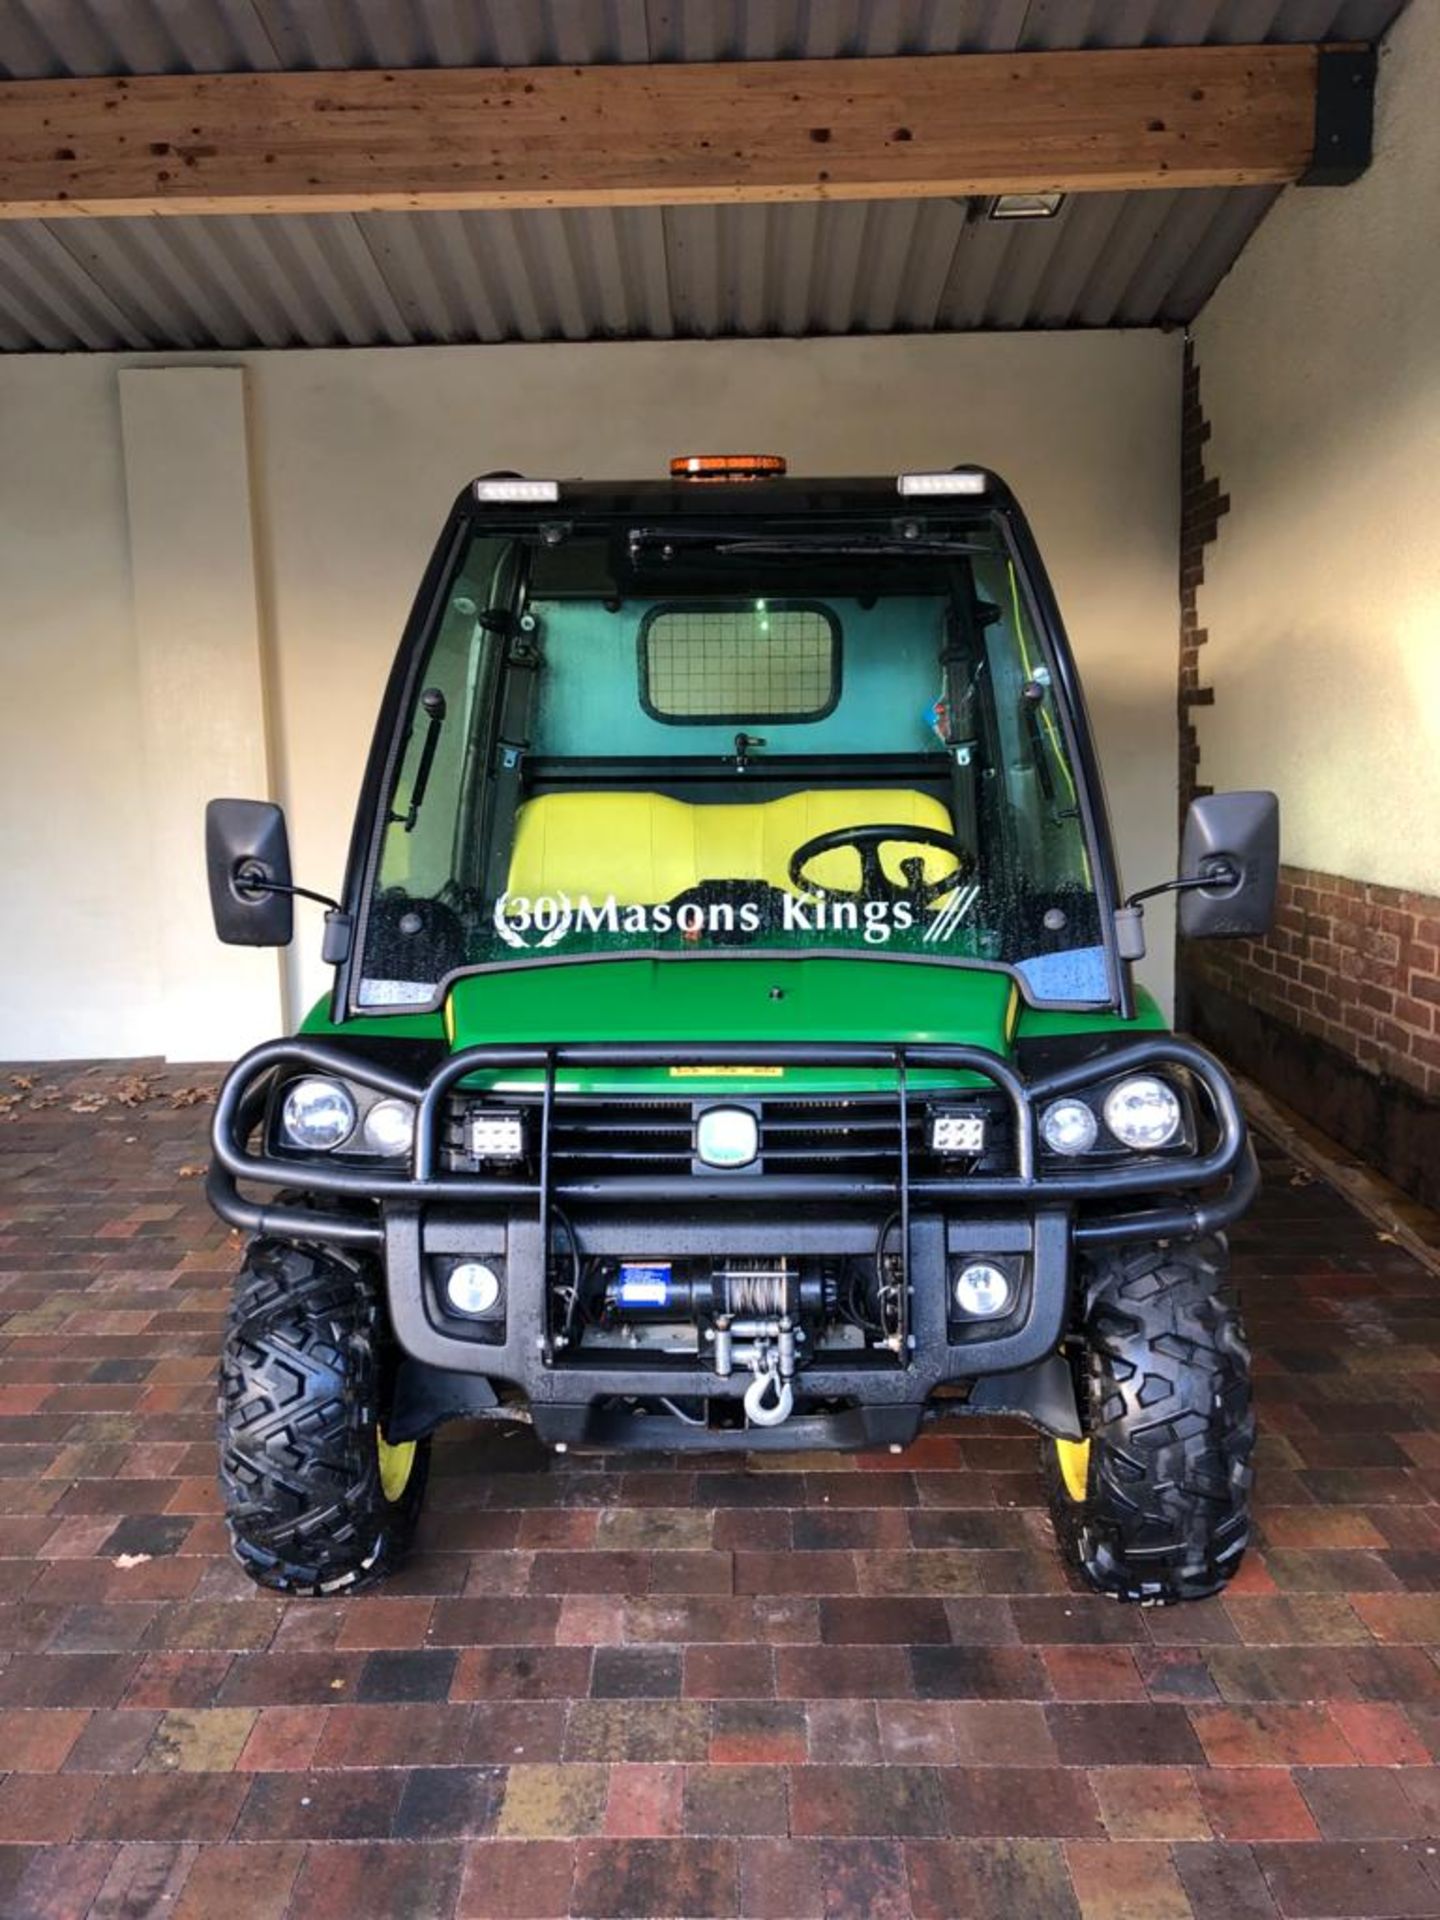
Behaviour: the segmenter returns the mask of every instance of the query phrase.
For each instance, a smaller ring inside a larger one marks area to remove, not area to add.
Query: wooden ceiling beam
[[[956,197],[1022,191],[1092,191],[1275,184],[1298,180],[1315,162],[1317,75],[1325,54],[1312,44],[666,65],[233,74],[20,81],[0,84],[0,218],[158,214],[252,214],[395,209],[476,209]]]

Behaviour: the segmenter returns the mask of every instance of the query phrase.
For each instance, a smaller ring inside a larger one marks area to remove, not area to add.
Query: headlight
[[[1042,1138],[1051,1151],[1067,1155],[1083,1154],[1094,1146],[1098,1132],[1098,1124],[1092,1110],[1085,1102],[1075,1098],[1061,1098],[1050,1104],[1041,1115],[1040,1130]]]
[[[1178,1096],[1162,1080],[1149,1076],[1139,1076],[1120,1082],[1106,1095],[1103,1108],[1105,1123],[1115,1138],[1134,1150],[1158,1149],[1169,1143],[1181,1129],[1182,1113]]]
[[[281,1127],[285,1138],[292,1145],[312,1150],[329,1151],[343,1144],[354,1131],[357,1117],[356,1104],[348,1089],[341,1082],[329,1079],[312,1078],[298,1081],[287,1090],[281,1110]]]
[[[408,1152],[413,1144],[415,1125],[415,1109],[409,1102],[396,1098],[386,1098],[378,1101],[367,1111],[362,1128],[362,1140],[371,1151],[386,1157],[398,1157]]]

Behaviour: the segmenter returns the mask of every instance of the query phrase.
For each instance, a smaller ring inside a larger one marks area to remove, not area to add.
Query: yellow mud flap
[[[416,1443],[412,1441],[392,1445],[387,1442],[377,1425],[376,1432],[376,1444],[381,1485],[385,1498],[392,1503],[400,1499],[408,1485],[414,1462]]]
[[[1082,1502],[1087,1495],[1090,1452],[1090,1442],[1088,1438],[1077,1441],[1056,1438],[1053,1443],[1063,1483],[1067,1494],[1074,1502]]]

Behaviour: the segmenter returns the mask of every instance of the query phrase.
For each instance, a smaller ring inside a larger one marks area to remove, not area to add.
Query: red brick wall
[[[1440,899],[1300,868],[1283,867],[1276,925],[1267,940],[1191,943],[1184,960],[1191,983],[1207,983],[1286,1024],[1333,1046],[1367,1072],[1405,1083],[1431,1098],[1440,1098]]]
[[[1184,348],[1181,437],[1181,513],[1179,561],[1180,647],[1178,698],[1179,748],[1179,796],[1181,817],[1194,794],[1212,790],[1199,781],[1200,754],[1194,721],[1195,707],[1213,704],[1214,690],[1201,682],[1201,652],[1208,635],[1198,624],[1197,591],[1203,582],[1205,549],[1216,537],[1219,521],[1231,505],[1217,478],[1207,474],[1203,450],[1211,432],[1201,407],[1199,371],[1191,341]]]
[[[1282,870],[1276,926],[1264,941],[1181,942],[1178,964],[1179,1020],[1250,1076],[1427,1203],[1440,1206],[1440,896],[1405,891],[1289,865]],[[1231,502],[1204,459],[1210,430],[1202,408],[1199,367],[1187,342],[1183,371],[1181,463],[1179,722],[1179,791],[1182,816],[1192,796],[1212,790],[1203,780],[1194,710],[1215,703],[1214,689],[1202,682],[1202,650],[1208,636],[1198,621],[1197,594],[1204,580],[1205,555]]]

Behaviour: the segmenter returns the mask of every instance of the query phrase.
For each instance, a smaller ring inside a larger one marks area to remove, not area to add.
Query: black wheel
[[[344,1253],[261,1239],[250,1243],[235,1289],[222,1352],[219,1405],[220,1477],[235,1555],[257,1584],[284,1592],[316,1594],[351,1591],[380,1579],[403,1559],[420,1512],[428,1468],[429,1440],[388,1445],[382,1432],[398,1356],[386,1330],[374,1265]]]
[[[1237,1570],[1247,1544],[1255,1426],[1251,1402],[1250,1361],[1235,1300],[1227,1283],[1227,1254],[1223,1241],[1215,1238],[1166,1246],[1141,1245],[1097,1254],[1084,1269],[1077,1388],[1085,1439],[1045,1442],[1047,1479],[1056,1534],[1068,1561],[1100,1592],[1122,1599],[1158,1604],[1207,1596],[1220,1590]]]

